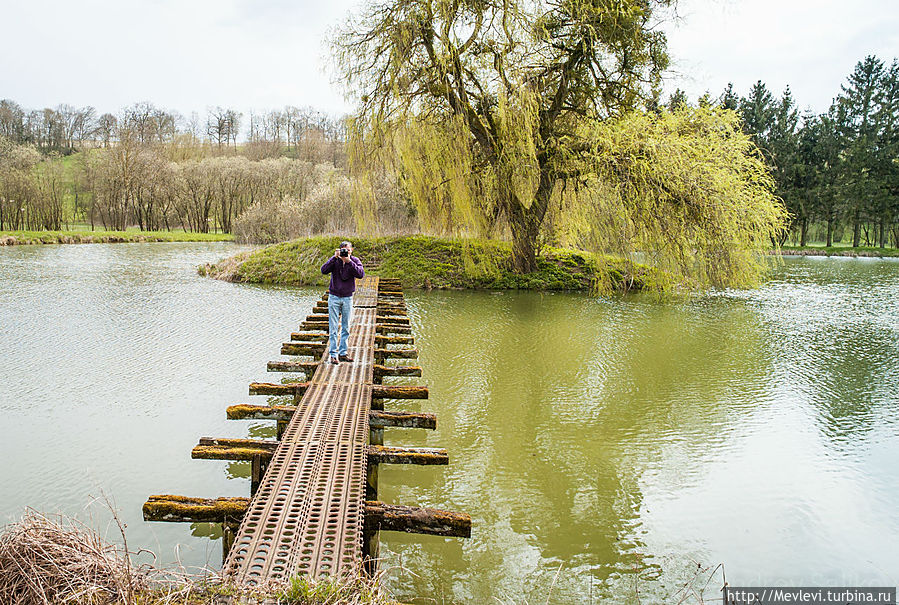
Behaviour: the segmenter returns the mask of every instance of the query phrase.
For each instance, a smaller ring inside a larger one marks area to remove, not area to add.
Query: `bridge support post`
[[[260,485],[266,469],[264,464],[263,464],[261,455],[256,454],[252,457],[251,464],[251,486],[250,493],[252,498],[254,496]]]
[[[222,561],[224,562],[227,558],[230,551],[233,545],[238,527],[239,526],[226,520],[221,524],[222,528],[222,540],[223,556]]]
[[[363,568],[370,575],[374,575],[377,570],[377,562],[380,553],[379,530],[364,529],[363,534]],[[378,463],[369,463],[367,467],[366,486],[366,500],[376,502],[378,494],[378,473],[379,467]],[[384,428],[370,428],[369,433],[369,445],[383,445],[384,437]]]

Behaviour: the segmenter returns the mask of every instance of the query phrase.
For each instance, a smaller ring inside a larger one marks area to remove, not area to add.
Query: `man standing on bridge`
[[[329,323],[329,352],[331,364],[336,364],[340,361],[352,362],[353,360],[348,354],[349,325],[352,311],[352,301],[355,288],[355,278],[364,278],[364,269],[360,259],[352,255],[352,244],[348,241],[343,241],[333,255],[321,268],[323,274],[331,273],[328,301]]]

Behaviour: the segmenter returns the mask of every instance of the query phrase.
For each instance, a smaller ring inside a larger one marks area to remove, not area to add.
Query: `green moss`
[[[362,259],[364,265],[378,267],[367,270],[370,274],[399,279],[405,287],[420,288],[507,289],[591,291],[614,289],[641,289],[653,281],[653,269],[617,258],[596,255],[588,252],[547,247],[538,258],[536,272],[522,275],[513,271],[510,243],[490,240],[453,240],[421,235],[400,237],[354,239],[355,255]],[[213,265],[199,267],[199,274],[231,281],[300,286],[327,285],[329,277],[321,274],[320,267],[339,245],[340,237],[315,237],[286,242],[262,248],[240,259],[230,258]]]

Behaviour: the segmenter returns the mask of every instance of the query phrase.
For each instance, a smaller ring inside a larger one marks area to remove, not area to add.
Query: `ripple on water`
[[[431,399],[397,403],[395,408],[437,413],[437,431],[387,431],[388,444],[448,447],[452,464],[442,468],[382,468],[380,496],[386,501],[468,511],[475,522],[469,541],[402,535],[383,535],[387,566],[402,564],[387,580],[405,600],[420,596],[459,602],[530,601],[553,603],[588,602],[590,594],[617,602],[637,593],[659,601],[693,578],[696,563],[725,563],[729,581],[842,584],[844,579],[899,584],[897,485],[899,361],[899,263],[788,258],[770,283],[759,290],[721,293],[686,302],[659,302],[640,297],[598,299],[564,293],[408,292],[407,303],[425,376],[398,381],[430,385]],[[0,457],[16,461],[0,470],[0,482],[17,488],[0,492],[0,516],[17,516],[25,505],[77,514],[101,488],[113,496],[129,527],[130,544],[155,548],[167,562],[179,543],[186,564],[219,563],[202,529],[145,524],[139,508],[148,494],[166,492],[205,496],[247,494],[247,465],[189,459],[189,449],[204,435],[270,437],[271,425],[225,421],[223,407],[247,400],[246,383],[265,378],[265,366],[319,295],[315,290],[229,284],[197,277],[195,267],[236,251],[230,243],[19,247],[0,250],[0,411],[4,428]]]

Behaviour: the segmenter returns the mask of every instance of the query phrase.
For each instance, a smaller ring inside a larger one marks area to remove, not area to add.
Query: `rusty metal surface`
[[[355,362],[335,365],[325,362],[326,351],[286,430],[245,516],[223,567],[223,572],[238,582],[253,585],[269,580],[285,580],[297,574],[313,577],[350,575],[357,572],[361,558],[366,468],[366,447],[373,372],[375,324],[378,277],[363,279],[357,290],[350,330],[349,353]]]
[[[378,277],[366,277],[354,296],[353,307],[375,307],[377,303],[378,287]]]

